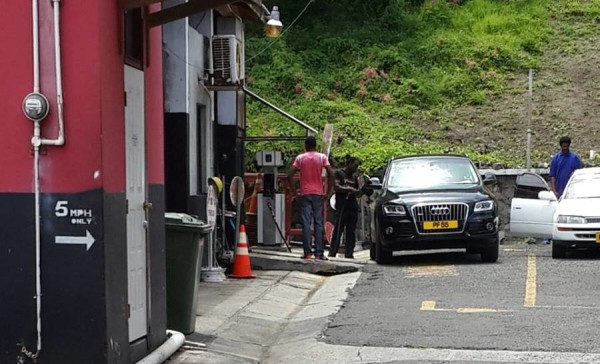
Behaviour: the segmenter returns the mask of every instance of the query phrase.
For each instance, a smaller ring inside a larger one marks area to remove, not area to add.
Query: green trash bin
[[[202,221],[192,216],[181,213],[165,213],[166,237],[167,304],[167,328],[187,334],[194,333],[197,305],[197,293],[201,266],[203,247],[206,235],[210,232],[210,226]]]

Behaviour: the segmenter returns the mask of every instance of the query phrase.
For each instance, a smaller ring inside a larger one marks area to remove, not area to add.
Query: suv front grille
[[[436,204],[419,204],[412,207],[412,213],[418,234],[432,234],[455,233],[460,233],[464,231],[466,220],[467,220],[469,207],[466,203],[440,203]],[[443,226],[448,224],[448,228]]]

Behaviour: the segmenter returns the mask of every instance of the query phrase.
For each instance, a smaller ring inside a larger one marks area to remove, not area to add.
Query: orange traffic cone
[[[239,241],[237,245],[236,252],[233,264],[233,272],[228,277],[235,278],[257,278],[252,272],[250,259],[248,251],[248,243],[244,225],[242,224],[240,227]]]

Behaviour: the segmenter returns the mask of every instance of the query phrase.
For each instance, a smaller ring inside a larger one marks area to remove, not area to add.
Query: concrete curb
[[[358,271],[363,266],[359,264],[333,261],[305,260],[298,258],[257,253],[250,253],[252,269],[261,270],[272,270],[295,271],[316,274],[327,275],[331,275],[349,273]]]

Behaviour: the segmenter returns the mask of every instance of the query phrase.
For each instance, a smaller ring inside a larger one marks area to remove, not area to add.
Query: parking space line
[[[525,307],[535,307],[537,290],[537,278],[536,257],[533,253],[528,256],[528,265],[527,274],[525,295],[524,304]]]
[[[421,310],[424,311],[428,311],[435,310],[436,302],[434,301],[423,301],[421,306]]]
[[[574,306],[556,305],[558,306],[547,305],[541,306],[539,305],[534,307],[537,309],[570,309],[591,310],[600,310],[600,307],[596,306]]]
[[[407,278],[437,277],[459,276],[459,273],[454,265],[440,264],[435,265],[417,266],[408,267],[404,269],[406,279]]]
[[[504,310],[489,308],[466,308],[448,309],[436,308],[436,301],[422,301],[420,310],[423,311],[449,312],[453,312],[461,314],[465,314],[488,313],[511,312],[513,310]]]
[[[491,313],[504,312],[508,312],[508,310],[501,310],[489,308],[459,308],[455,311],[458,313]]]

